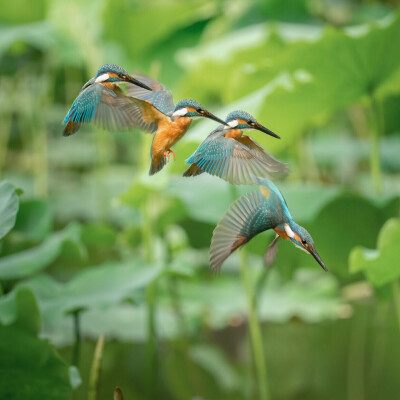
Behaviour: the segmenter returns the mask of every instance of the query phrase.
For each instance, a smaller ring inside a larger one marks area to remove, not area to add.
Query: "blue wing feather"
[[[128,95],[137,99],[145,101],[153,105],[157,110],[166,115],[172,114],[175,106],[173,101],[173,97],[171,91],[167,87],[156,80],[142,73],[136,73],[132,75],[135,79],[139,80],[148,86],[151,87],[152,91],[149,91],[135,85],[129,85],[127,88]]]
[[[221,178],[233,184],[249,184],[253,183],[250,175],[271,176],[277,174],[281,174],[284,164],[280,163],[267,153],[253,141],[249,143],[255,146],[252,149],[245,144],[233,138],[226,138],[224,129],[221,125],[209,135],[204,142],[201,143],[196,151],[185,161],[189,164],[193,164],[204,172]],[[184,174],[184,176],[194,176],[197,169],[190,167]]]
[[[239,247],[246,243],[256,235],[264,231],[275,228],[282,222],[282,214],[279,209],[279,203],[274,205],[274,199],[265,197],[259,192],[251,192],[241,197],[233,203],[218,224],[213,233],[210,250],[210,255],[211,269],[218,270],[229,255]]]
[[[75,100],[63,121],[67,126],[64,131],[64,135],[69,135],[77,131],[82,123],[94,122],[107,130],[121,130],[129,128],[141,128],[141,120],[138,120],[135,113],[137,106],[132,99],[124,94],[121,89],[117,86],[111,89],[99,83],[95,83],[95,79],[92,79],[84,85],[79,95]]]

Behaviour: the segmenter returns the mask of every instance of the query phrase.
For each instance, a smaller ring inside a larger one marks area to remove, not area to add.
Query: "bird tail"
[[[210,263],[212,271],[218,271],[228,256],[238,248],[247,243],[254,235],[258,233],[257,229],[252,229],[251,222],[254,218],[255,214],[259,212],[260,206],[265,200],[260,192],[252,192],[241,197],[232,204],[217,226],[214,230],[210,250]]]
[[[186,177],[188,177],[197,176],[203,173],[204,171],[195,164],[193,164],[184,172],[183,176]]]
[[[153,175],[158,172],[165,166],[167,162],[167,158],[163,155],[162,155],[158,157],[152,157],[151,162],[150,170],[149,171],[149,175]]]
[[[79,129],[81,125],[81,123],[77,122],[78,123],[71,121],[73,120],[69,120],[66,125],[63,132],[63,136],[69,136],[77,132]]]

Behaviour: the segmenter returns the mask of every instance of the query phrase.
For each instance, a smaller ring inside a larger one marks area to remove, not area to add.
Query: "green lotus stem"
[[[399,282],[397,279],[392,282],[393,297],[395,308],[397,320],[397,322],[400,330],[400,287]]]
[[[372,94],[370,94],[370,107],[372,124],[371,135],[371,144],[370,161],[371,177],[373,182],[374,188],[375,193],[378,195],[382,193],[382,178],[380,158],[380,136],[383,130],[383,123],[380,106],[376,97]]]
[[[251,345],[253,354],[254,363],[256,369],[260,400],[270,400],[269,388],[263,343],[262,340],[261,328],[257,312],[255,292],[255,286],[254,288],[250,277],[246,249],[243,248],[239,251],[240,255],[240,274],[243,286],[245,290],[249,320],[249,325]],[[238,196],[237,186],[231,185],[229,187],[232,201],[235,201]]]
[[[254,360],[257,374],[259,390],[259,395],[261,400],[266,400],[270,399],[269,391],[269,387],[264,353],[264,349],[262,339],[261,328],[256,309],[254,291],[249,272],[249,266],[248,264],[246,250],[242,249],[240,252],[240,272],[243,285],[245,289],[247,301],[247,306],[249,314],[249,327]]]
[[[89,381],[88,400],[96,400],[99,383],[101,364],[105,339],[105,335],[101,334],[97,342],[93,359],[90,374]]]
[[[32,136],[34,152],[34,185],[35,195],[42,197],[47,197],[48,193],[48,175],[47,152],[47,132],[45,126],[42,124],[37,124],[35,133]]]
[[[76,366],[78,365],[80,356],[81,335],[80,328],[80,310],[75,310],[72,314],[73,319],[74,337],[73,351],[72,364]]]
[[[147,396],[148,399],[155,399],[157,383],[158,368],[157,351],[156,307],[157,305],[157,282],[153,281],[146,288],[147,320],[147,334],[148,336],[146,348],[146,368],[148,395]],[[144,256],[147,263],[150,264],[154,261],[154,252],[153,245],[154,241],[153,234],[153,219],[149,205],[153,200],[149,196],[143,200],[141,207],[142,223],[142,241],[144,249]],[[141,169],[147,171],[149,159],[148,154],[149,142],[148,138],[143,134],[141,144],[141,153],[143,157],[141,161]]]
[[[10,114],[7,114],[7,115],[2,118],[1,118],[2,134],[1,136],[0,134],[0,178],[2,177],[3,169],[5,166],[6,157],[8,149],[8,143],[11,132],[11,125],[12,119]]]

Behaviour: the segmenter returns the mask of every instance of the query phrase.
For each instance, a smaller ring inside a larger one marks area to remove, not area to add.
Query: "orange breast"
[[[226,131],[225,136],[227,138],[238,138],[242,136],[242,130],[240,129],[231,129]]]
[[[189,127],[191,122],[191,119],[187,117],[181,117],[183,118],[178,118],[173,121],[169,118],[165,118],[159,122],[158,129],[155,135],[153,142],[153,155],[158,153],[162,153],[169,149],[180,140],[181,137],[185,134]]]
[[[283,230],[283,231],[277,228],[274,229],[277,234],[281,237],[286,240],[289,240],[289,236],[287,235],[286,231]]]

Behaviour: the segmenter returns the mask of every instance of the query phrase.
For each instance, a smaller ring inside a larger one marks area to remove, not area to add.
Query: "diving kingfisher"
[[[279,237],[290,241],[297,247],[313,256],[323,269],[328,270],[315,249],[313,239],[306,229],[295,223],[290,213],[284,197],[276,186],[270,181],[264,178],[252,176],[253,182],[259,186],[261,192],[251,192],[241,197],[233,203],[215,228],[211,242],[210,255],[210,263],[212,271],[218,271],[228,256],[237,249],[250,241],[253,237],[262,232],[272,228],[277,235],[266,251],[265,259],[270,259],[276,252]]]
[[[205,117],[213,120],[225,125],[226,123],[208,111],[196,101],[191,99],[180,100],[175,106],[174,104],[172,94],[167,87],[150,77],[142,73],[138,73],[133,75],[137,79],[149,86],[152,90],[152,93],[135,86],[131,86],[126,89],[128,93],[136,104],[136,109],[134,113],[136,119],[137,127],[149,133],[155,133],[151,148],[151,165],[149,174],[152,175],[160,171],[166,164],[172,154],[175,160],[175,153],[170,148],[177,143],[187,131],[193,119],[201,117]]]
[[[190,166],[183,175],[186,177],[199,175],[205,172],[211,175],[215,175],[233,184],[252,184],[251,175],[267,177],[285,175],[288,170],[287,164],[280,162],[266,152],[263,148],[247,135],[243,135],[243,131],[258,130],[263,132],[273,137],[280,139],[280,137],[257,121],[253,116],[244,111],[232,111],[227,117],[225,126],[220,126],[213,131],[200,145],[194,153],[186,161]]]
[[[139,86],[147,91],[151,91],[150,87],[131,76],[120,66],[113,64],[108,64],[100,67],[95,77],[89,80],[82,88],[78,96],[73,103],[63,122],[66,126],[63,132],[63,136],[69,136],[78,131],[82,123],[92,122],[93,121],[108,130],[118,130],[135,126],[133,116],[135,105],[128,96],[125,95],[118,84],[124,82]]]

